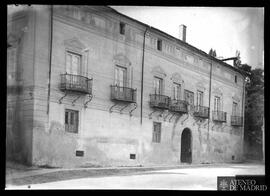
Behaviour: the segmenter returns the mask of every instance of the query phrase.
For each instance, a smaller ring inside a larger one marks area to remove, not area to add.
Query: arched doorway
[[[192,148],[191,139],[192,141],[191,130],[189,128],[185,128],[182,133],[181,138],[181,153],[180,158],[181,156],[181,162],[190,163],[192,162]]]

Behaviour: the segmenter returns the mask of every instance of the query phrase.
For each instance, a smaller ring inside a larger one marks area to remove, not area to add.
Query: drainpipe
[[[50,98],[51,82],[51,75],[52,59],[52,51],[53,35],[53,5],[51,5],[50,23],[50,44],[49,49],[50,47],[49,60],[49,73],[47,74],[49,74],[48,89],[47,104],[47,108],[48,122],[49,120],[49,116],[50,102]]]
[[[245,115],[245,98],[246,92],[245,94],[246,82],[246,76],[243,82],[243,86],[242,101],[242,137],[241,135],[242,139],[241,137],[242,146],[241,144],[242,148],[242,158],[244,158],[244,126],[245,122],[244,124],[245,120],[244,121],[245,117],[244,119]]]
[[[208,126],[208,131],[207,135],[208,145],[208,151],[209,149],[209,135],[210,121],[211,111],[210,113],[211,109],[210,111],[211,105],[211,90],[212,76],[212,61],[211,59],[210,73],[209,88],[209,111]]]
[[[143,43],[143,47],[142,62],[142,66],[141,81],[141,109],[140,118],[140,122],[142,125],[143,111],[143,90],[144,74],[144,59],[145,43],[145,39],[146,33],[149,27],[148,26],[145,30],[144,34]]]

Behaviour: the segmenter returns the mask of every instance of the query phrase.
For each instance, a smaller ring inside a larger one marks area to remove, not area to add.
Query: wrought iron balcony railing
[[[226,112],[220,111],[213,111],[212,113],[212,117],[213,121],[224,122],[226,122]]]
[[[188,111],[188,103],[186,101],[182,100],[171,100],[169,106],[169,110],[174,111],[172,112],[187,113]]]
[[[61,74],[61,78],[60,89],[63,91],[71,91],[88,94],[92,94],[92,79],[88,78],[84,76],[78,75],[69,74],[65,73],[67,74]]]
[[[169,107],[170,97],[164,95],[156,94],[150,94],[150,107],[162,109],[169,109]]]
[[[206,119],[209,118],[209,108],[204,106],[195,106],[194,108],[194,112],[193,114],[195,117],[206,118]]]
[[[234,126],[242,126],[243,122],[243,118],[240,116],[231,116],[231,125]]]
[[[136,94],[137,90],[135,89],[130,88],[126,87],[122,87],[115,85],[111,85],[111,98],[112,100],[121,101],[125,102],[136,103]]]

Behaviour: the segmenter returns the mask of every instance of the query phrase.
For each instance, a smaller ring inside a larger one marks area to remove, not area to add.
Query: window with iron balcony
[[[154,77],[154,94],[150,94],[150,107],[162,109],[168,109],[169,107],[170,98],[168,96],[164,95],[163,94],[163,79],[158,77]]]
[[[80,93],[85,94],[92,94],[92,79],[82,75],[81,73],[82,65],[81,66],[82,56],[79,54],[74,53],[68,51],[66,54],[66,73],[60,75],[61,77],[60,90],[65,91]]]
[[[115,74],[114,85],[111,85],[111,100],[116,101],[127,102],[132,103],[136,103],[136,99],[137,93],[136,95],[137,90],[129,87],[127,81],[128,81],[127,68],[125,67],[120,66],[116,65],[115,68]]]
[[[181,85],[175,82],[173,84],[173,91],[172,98],[169,105],[169,110],[173,112],[182,113],[187,113],[188,111],[188,103],[186,101],[182,100],[181,99]]]

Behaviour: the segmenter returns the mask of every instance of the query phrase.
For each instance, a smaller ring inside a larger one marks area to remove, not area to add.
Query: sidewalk
[[[49,168],[29,167],[17,164],[13,164],[7,163],[6,174],[6,185],[18,185],[33,184],[49,182],[64,180],[80,178],[92,177],[96,177],[116,175],[128,175],[136,173],[137,174],[147,171],[162,170],[183,168],[206,167],[228,167],[235,166],[244,164],[231,164],[227,163],[217,164],[219,163],[213,164],[196,164],[172,165],[153,166],[139,167],[141,166],[135,167],[122,167],[90,168]],[[247,164],[254,164],[252,163],[244,163]]]

